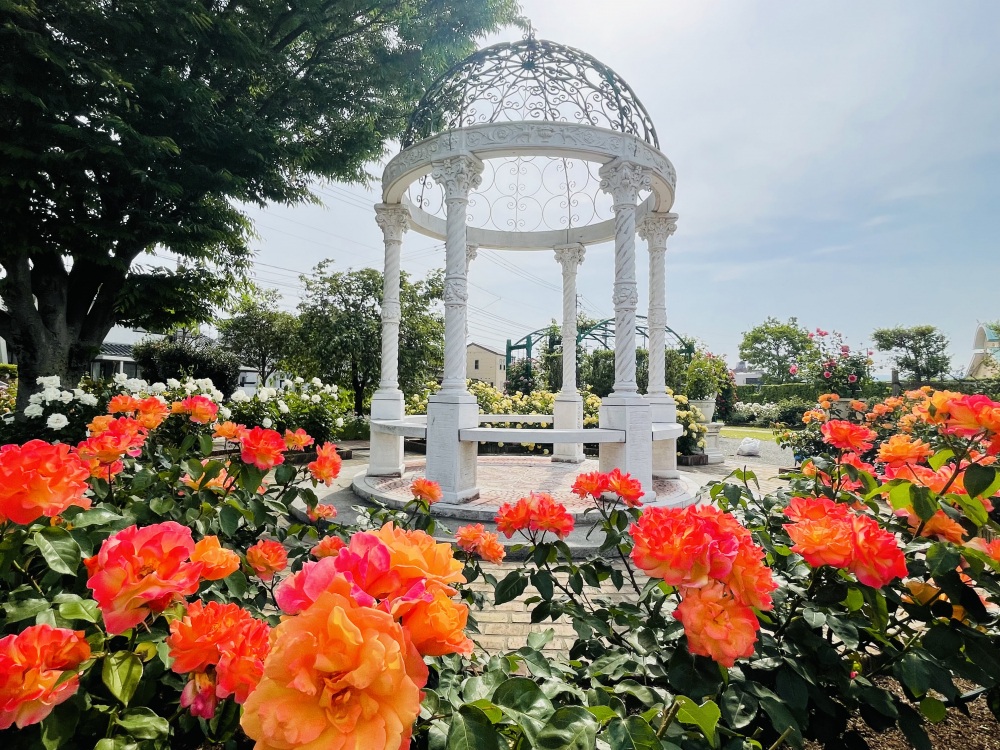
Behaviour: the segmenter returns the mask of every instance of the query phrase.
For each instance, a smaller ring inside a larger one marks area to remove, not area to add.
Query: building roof
[[[506,353],[498,351],[490,347],[480,344],[476,342],[470,342],[466,347],[476,347],[497,355],[506,357]]]
[[[126,344],[106,342],[101,345],[99,356],[126,358],[132,359],[132,344]]]

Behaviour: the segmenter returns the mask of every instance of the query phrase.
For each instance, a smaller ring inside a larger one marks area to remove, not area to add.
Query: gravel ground
[[[720,445],[728,463],[735,464],[743,463],[752,464],[757,463],[780,467],[788,467],[794,464],[790,451],[781,449],[775,442],[763,440],[760,441],[760,456],[736,456],[736,451],[742,439],[721,437]]]

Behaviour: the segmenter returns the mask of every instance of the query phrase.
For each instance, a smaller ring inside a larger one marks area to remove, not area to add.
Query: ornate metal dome
[[[577,49],[530,36],[518,42],[497,44],[479,51],[452,67],[428,89],[412,114],[402,140],[402,148],[444,131],[480,124],[507,121],[548,121],[587,124],[633,135],[658,149],[658,139],[650,116],[627,83],[614,71],[590,55]]]

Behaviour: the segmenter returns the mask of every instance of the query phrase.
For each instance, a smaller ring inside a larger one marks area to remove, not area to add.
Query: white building
[[[470,379],[485,382],[501,390],[506,380],[506,354],[477,343],[473,342],[467,345],[467,372]]]
[[[740,361],[733,370],[733,373],[736,385],[758,385],[762,383],[763,372],[749,369],[747,365],[744,361]]]

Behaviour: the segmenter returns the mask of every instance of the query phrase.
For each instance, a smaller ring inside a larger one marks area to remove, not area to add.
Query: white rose
[[[266,429],[268,429],[272,427],[273,423],[273,421],[268,417],[266,417],[262,420],[261,425]]]
[[[83,393],[79,398],[80,403],[87,406],[95,406],[98,404],[98,400],[96,396],[92,394],[87,393]]]
[[[59,399],[62,403],[67,404],[71,403],[74,399],[74,394],[69,391],[61,391]]]
[[[135,378],[130,378],[125,383],[126,389],[133,393],[138,393],[147,386],[146,380]]]
[[[171,389],[175,389],[179,388],[181,384],[180,384],[179,380],[172,378],[166,380],[166,387]]]
[[[57,388],[53,387],[47,387],[42,391],[42,396],[43,400],[47,403],[53,401],[60,400],[60,395],[61,391]]]
[[[121,385],[126,383],[128,379],[127,375],[123,373],[115,373],[112,379],[114,383]]]
[[[189,395],[193,394],[196,389],[197,391],[196,387],[190,384],[185,384],[183,389],[187,395]]]
[[[164,383],[158,382],[152,384],[149,389],[151,393],[156,394],[160,394],[166,391],[167,387]]]
[[[65,427],[69,424],[68,418],[64,415],[60,413],[53,413],[48,418],[46,422],[47,427],[54,430],[59,430]]]
[[[58,388],[61,384],[60,377],[56,374],[51,376],[41,376],[36,379],[36,384],[41,385],[45,388]]]
[[[338,417],[335,422],[335,427],[340,428],[344,427],[345,422],[344,421],[343,417]]]
[[[295,377],[294,379],[294,383],[297,384],[302,384],[305,382],[303,377]]]
[[[280,398],[277,402],[280,413],[285,414],[289,413],[290,410],[286,403],[282,400]]]
[[[41,393],[34,393],[29,398],[29,404],[36,405],[41,404],[43,398]]]
[[[261,402],[267,402],[271,398],[267,388],[262,388],[257,391],[257,396]]]
[[[29,418],[36,418],[42,416],[44,412],[43,407],[39,404],[33,403],[24,409],[24,415]]]
[[[321,402],[321,397],[317,394],[315,394],[310,397],[310,401],[313,403],[317,404]]]
[[[323,386],[323,383],[320,378],[316,377],[315,377],[310,381],[313,386],[319,387]]]
[[[232,402],[237,403],[241,403],[245,402],[249,400],[249,396],[242,390],[237,390],[232,394],[230,398]]]
[[[214,389],[211,394],[212,399],[218,402],[224,401],[224,395],[220,390]]]
[[[212,380],[208,378],[203,378],[196,381],[197,386],[203,390],[209,391],[214,390],[214,384]]]
[[[231,410],[226,407],[223,406],[219,407],[219,416],[224,420],[228,420],[231,418],[232,414]]]

